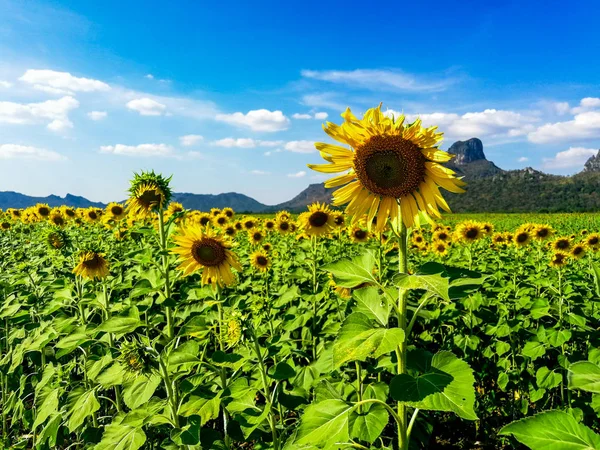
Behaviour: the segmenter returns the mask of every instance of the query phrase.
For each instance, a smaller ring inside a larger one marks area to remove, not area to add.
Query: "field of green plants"
[[[479,448],[600,449],[600,331],[600,253],[596,232],[600,230],[599,215],[538,215],[448,216],[434,227],[369,232],[364,225],[344,224],[344,216],[325,207],[311,212],[331,215],[324,233],[315,233],[302,217],[251,218],[224,211],[203,214],[176,207],[143,218],[128,216],[113,204],[105,210],[38,207],[4,212],[0,236],[0,375],[2,432],[0,448],[15,449],[314,449]],[[173,250],[182,245],[181,231],[189,222],[214,231],[215,242],[230,242],[203,254],[205,264],[189,274]],[[231,279],[208,262],[220,250],[232,253]],[[551,231],[545,238],[535,235],[541,225]],[[555,250],[561,237],[569,246]],[[405,247],[408,261],[398,256]],[[397,306],[405,298],[405,313]]]

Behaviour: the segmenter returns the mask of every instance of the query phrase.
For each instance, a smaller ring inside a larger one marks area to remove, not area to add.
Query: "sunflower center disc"
[[[479,232],[478,230],[473,228],[466,231],[465,236],[469,239],[474,239],[478,236]]]
[[[225,259],[226,255],[223,246],[217,241],[210,238],[206,238],[201,241],[194,243],[191,253],[195,260],[199,263],[205,266],[216,266],[221,264]]]
[[[528,238],[528,235],[525,233],[521,233],[517,235],[517,241],[520,243],[526,242]]]
[[[263,256],[258,256],[257,259],[257,264],[260,266],[266,266],[268,263],[267,258]]]
[[[87,268],[88,269],[96,269],[100,267],[102,263],[101,257],[97,254],[94,254],[92,257],[83,261],[83,266]]]
[[[139,200],[144,206],[149,207],[160,204],[162,198],[160,192],[154,189],[150,189],[145,191],[139,196]]]
[[[379,136],[372,137],[356,150],[354,158],[354,166],[357,177],[363,186],[373,193],[388,197],[399,198],[416,191],[425,178],[425,158],[420,149],[416,144],[399,136]]]
[[[111,213],[114,215],[118,216],[118,215],[122,214],[123,211],[122,208],[115,206],[113,208],[112,206]]]
[[[364,239],[366,236],[366,232],[363,230],[359,230],[355,232],[355,237],[358,239]]]
[[[314,227],[320,227],[324,226],[327,222],[329,217],[327,213],[320,211],[315,211],[317,212],[312,213],[309,218],[309,223]]]

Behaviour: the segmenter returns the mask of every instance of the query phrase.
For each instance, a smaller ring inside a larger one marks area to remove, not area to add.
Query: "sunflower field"
[[[400,118],[386,118],[376,107],[359,120],[347,110],[342,126],[328,123],[327,134],[351,148],[328,144],[316,144],[327,164],[312,167],[328,173],[351,170],[330,180],[329,186],[342,186],[334,196],[334,206],[348,205],[344,211],[317,202],[297,216],[283,210],[271,216],[244,216],[228,208],[199,212],[171,201],[170,179],[150,171],[134,176],[126,205],[111,203],[104,209],[52,208],[45,204],[0,212],[0,411],[2,426],[0,449],[307,449],[600,449],[600,214],[442,216],[437,208],[447,209],[439,188],[460,192],[464,183],[442,164],[451,157],[435,147],[440,134]]]

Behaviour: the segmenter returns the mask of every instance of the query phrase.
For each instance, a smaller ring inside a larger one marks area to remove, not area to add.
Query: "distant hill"
[[[572,176],[563,176],[546,174],[529,167],[521,170],[503,170],[485,157],[481,140],[474,138],[464,141],[457,141],[447,151],[457,156],[448,165],[467,181],[466,194],[461,195],[444,192],[451,209],[456,212],[559,212],[600,211],[600,151],[586,162],[582,172]],[[310,185],[291,200],[277,205],[265,205],[248,196],[234,192],[215,195],[209,194],[173,193],[173,200],[182,203],[185,208],[207,211],[213,208],[222,208],[228,206],[241,213],[260,213],[271,212],[285,209],[294,212],[305,211],[307,205],[316,202],[330,203],[334,189],[328,189],[321,183]],[[44,202],[52,206],[68,205],[75,207],[104,207],[104,203],[92,202],[82,197],[67,194],[64,198],[53,195],[46,197],[32,197],[14,192],[0,192],[0,208],[23,208]]]

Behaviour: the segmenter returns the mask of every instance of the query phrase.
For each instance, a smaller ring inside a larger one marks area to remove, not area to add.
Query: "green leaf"
[[[334,443],[341,442],[346,442],[349,438],[349,429],[348,427],[350,406],[343,401],[335,399],[329,399],[316,404],[312,404],[307,407],[304,413],[296,435],[295,444],[299,445],[308,444],[314,445],[318,443],[319,447],[324,448],[337,448]]]
[[[184,324],[179,333],[179,335],[184,336],[189,336],[197,338],[203,338],[207,336],[210,332],[210,328],[206,321],[206,317],[201,315],[197,315],[192,317]]]
[[[98,332],[108,332],[118,334],[129,333],[135,331],[136,328],[143,325],[139,317],[139,313],[136,307],[133,307],[128,310],[126,315],[113,317],[104,322],[93,331]]]
[[[255,408],[255,398],[257,389],[250,387],[248,381],[244,378],[239,378],[229,385],[226,390],[224,395],[234,400],[227,404],[227,410],[231,412],[241,412],[249,408]]]
[[[49,448],[56,448],[57,438],[58,431],[63,418],[61,414],[55,412],[51,417],[47,424],[43,427],[38,436],[36,441],[36,445],[38,447],[48,441]]]
[[[595,263],[591,263],[591,270],[594,277],[596,294],[597,297],[600,297],[600,264]]]
[[[112,423],[106,427],[101,442],[95,446],[95,450],[136,450],[143,446],[146,441],[146,436],[141,428],[128,425],[124,425],[119,423]]]
[[[219,414],[221,399],[221,392],[215,396],[211,398],[209,398],[198,396],[191,396],[179,409],[179,415],[186,417],[193,415],[198,415],[201,419],[201,427],[209,421],[217,418]]]
[[[47,418],[58,411],[59,401],[59,397],[61,393],[61,389],[57,388],[50,392],[44,399],[44,400],[37,410],[37,415],[35,420],[33,424],[33,429],[45,422]]]
[[[410,406],[424,410],[446,411],[450,411],[454,412],[461,417],[468,420],[478,420],[474,410],[475,396],[474,386],[475,380],[472,369],[466,362],[456,357],[452,352],[442,351],[432,356],[427,354],[425,361],[420,362],[425,366],[424,373],[430,373],[445,374],[453,379],[440,390],[440,386],[449,379],[440,377],[433,379],[437,381],[435,388],[439,391],[426,396],[423,400],[417,401],[406,401]]]
[[[102,385],[105,389],[106,388],[117,385],[121,385],[123,382],[125,371],[124,367],[120,363],[116,362],[103,371],[97,378],[98,383]]]
[[[371,287],[371,286],[354,291],[353,295],[357,302],[357,306],[354,308],[354,312],[362,313],[371,319],[377,320],[382,326],[387,326],[391,308],[385,296],[380,293],[378,287]]]
[[[449,278],[444,277],[440,274],[442,273],[426,274],[417,273],[413,275],[405,274],[399,274],[395,275],[393,281],[396,286],[405,289],[420,289],[434,294],[449,302],[450,301],[449,292]]]
[[[500,430],[500,435],[512,435],[520,442],[533,450],[592,450],[600,448],[600,436],[584,425],[577,422],[571,415],[561,411],[549,411],[511,423]]]
[[[587,361],[581,361],[570,365],[568,369],[568,385],[569,389],[580,389],[589,392],[596,393],[600,393],[600,367],[597,365]]]
[[[140,375],[131,382],[127,383],[123,391],[123,399],[126,405],[131,409],[135,409],[143,405],[148,402],[161,382],[161,377],[156,374],[149,375]]]
[[[375,266],[375,257],[371,251],[368,251],[362,255],[349,259],[344,259],[324,266],[322,269],[334,275],[336,284],[339,286],[347,288],[354,288],[364,283],[378,284],[372,273]]]
[[[546,351],[544,344],[535,340],[533,341],[528,341],[525,345],[522,351],[522,355],[530,357],[533,361],[534,360],[544,355]]]
[[[389,416],[388,412],[384,406],[379,404],[370,404],[362,406],[365,410],[361,413],[356,410],[352,411],[349,416],[349,433],[351,438],[357,439],[373,444],[383,431],[389,420]]]
[[[81,394],[69,409],[71,414],[67,426],[72,433],[84,422],[85,418],[90,416],[100,408],[100,404],[97,399],[95,390],[91,390]]]
[[[295,371],[288,363],[284,362],[280,362],[275,366],[275,370],[268,374],[271,378],[278,380],[284,380],[292,378],[296,375]]]
[[[415,378],[408,374],[402,374],[394,376],[390,383],[390,395],[394,400],[404,402],[418,402],[424,400],[430,395],[437,393],[443,392],[444,388],[450,384],[453,380],[452,376],[446,373],[433,370],[431,372],[420,375]]]
[[[404,341],[404,331],[398,328],[376,328],[373,323],[365,314],[359,313],[354,313],[346,318],[333,345],[333,363],[336,368],[349,361],[364,361],[369,357],[377,358],[396,349]]]
[[[539,369],[536,374],[536,383],[538,388],[551,389],[557,386],[561,383],[562,379],[562,375],[551,370],[544,366]]]
[[[565,343],[571,338],[572,334],[570,330],[546,329],[547,338],[547,342],[553,347],[560,347]]]

